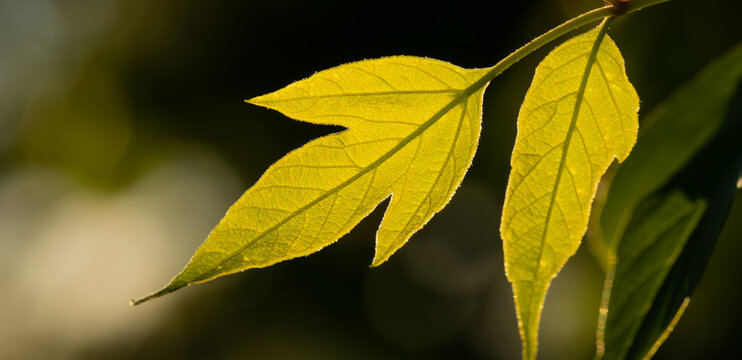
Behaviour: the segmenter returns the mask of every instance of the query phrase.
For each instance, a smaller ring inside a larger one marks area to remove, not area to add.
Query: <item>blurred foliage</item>
[[[615,259],[615,279],[611,274],[606,282],[610,296],[605,332],[606,359],[623,358],[643,359],[673,320],[681,307],[693,292],[704,272],[737,190],[738,179],[742,174],[742,148],[738,143],[742,122],[742,83],[739,76],[742,69],[742,46],[736,46],[711,64],[647,116],[648,128],[642,135],[633,156],[621,166],[611,183],[607,201],[602,211],[601,226],[604,241],[613,243],[612,248],[617,248]]]
[[[226,209],[272,163],[288,151],[337,128],[305,124],[245,104],[241,101],[282,87],[313,72],[350,61],[399,54],[433,57],[468,68],[489,66],[535,36],[586,9],[603,5],[599,0],[444,2],[356,1],[229,1],[210,3],[187,1],[0,0],[0,267],[0,358],[159,358],[364,359],[512,359],[520,353],[511,292],[503,274],[501,246],[497,230],[514,138],[517,112],[536,65],[550,49],[544,49],[517,64],[492,83],[486,95],[482,137],[473,166],[451,204],[386,265],[368,270],[373,254],[373,235],[381,215],[378,210],[342,241],[313,256],[220,280],[135,309],[126,308],[127,299],[152,289],[178,270]],[[698,2],[676,0],[615,21],[611,34],[626,58],[628,74],[642,100],[641,115],[713,59],[740,41],[738,16],[742,3],[717,0]],[[738,340],[742,293],[732,285],[742,272],[739,239],[742,234],[742,205],[737,198],[707,272],[676,331],[658,353],[657,359],[742,357]],[[542,359],[591,359],[603,274],[588,252],[581,249],[555,280],[548,295],[541,333]]]

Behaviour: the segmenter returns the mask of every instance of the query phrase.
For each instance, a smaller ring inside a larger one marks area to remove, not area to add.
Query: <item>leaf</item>
[[[313,253],[332,243],[349,231],[387,197],[392,198],[376,237],[376,252],[372,265],[380,265],[447,204],[471,163],[480,135],[482,93],[488,81],[483,78],[488,69],[467,70],[442,61],[403,56],[350,63],[317,73],[273,93],[251,99],[250,103],[277,110],[289,117],[310,123],[340,125],[347,130],[317,139],[290,153],[270,167],[260,179],[234,204],[200,247],[183,271],[162,290],[134,303],[139,303],[189,285],[251,268],[268,266],[280,261]]]
[[[510,175],[501,224],[507,275],[513,286],[515,301],[523,347],[523,358],[532,359],[536,356],[538,325],[543,301],[550,282],[578,247],[586,229],[591,204],[600,178],[615,156],[621,161],[627,157],[636,139],[638,98],[625,73],[623,60],[617,47],[605,33],[605,23],[601,27],[569,40],[550,53],[538,66],[532,84],[527,93],[518,118],[518,133],[511,161],[512,169]]]
[[[599,346],[599,353],[604,345],[607,350],[604,359],[623,359],[633,342],[640,325],[652,305],[652,301],[704,212],[707,204],[703,199],[693,200],[676,190],[665,193],[659,193],[644,202],[637,208],[619,248],[620,262],[615,271],[615,275],[610,292],[609,310],[606,322],[605,345],[601,342]]]
[[[601,214],[600,224],[602,236],[611,247],[615,248],[636,204],[667,182],[714,134],[724,120],[726,105],[734,94],[737,84],[742,77],[742,45],[739,45],[724,56],[706,67],[699,75],[647,115],[643,122],[650,125],[643,133],[632,157],[622,165],[610,184],[609,193]]]
[[[636,152],[630,161],[646,161],[647,164],[621,167],[614,181],[625,181],[640,171],[651,171],[656,158],[648,154],[664,153],[690,143],[691,132],[685,131],[669,132],[662,139],[651,132],[676,126],[682,129],[695,129],[697,134],[705,137],[705,144],[698,145],[690,154],[691,159],[669,177],[661,187],[632,208],[621,209],[615,213],[627,213],[632,216],[618,244],[615,262],[615,277],[606,279],[606,297],[602,308],[608,310],[604,327],[597,331],[605,337],[598,339],[599,352],[605,351],[605,359],[644,359],[653,354],[672,328],[701,278],[728,213],[742,167],[742,149],[739,145],[739,135],[742,131],[742,47],[738,46],[720,59],[705,68],[698,77],[659,107],[660,115],[638,142]],[[648,211],[656,204],[680,203],[676,199],[682,199],[688,204],[703,204],[703,208],[697,208],[687,223],[678,223],[660,239],[642,234],[642,226],[650,230],[685,216],[688,211],[681,206],[657,212]],[[691,99],[698,105],[693,111],[681,111]],[[615,196],[625,196],[623,192],[610,192],[608,202]],[[667,171],[666,167],[658,166],[660,173]]]

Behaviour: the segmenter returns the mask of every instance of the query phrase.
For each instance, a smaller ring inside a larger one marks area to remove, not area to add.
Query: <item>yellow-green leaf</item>
[[[481,119],[481,99],[487,80],[482,79],[487,70],[467,70],[439,60],[401,56],[351,63],[317,73],[273,93],[251,99],[250,103],[277,110],[291,118],[312,123],[340,125],[347,130],[317,139],[290,153],[271,166],[259,180],[234,204],[196,252],[183,271],[162,290],[141,300],[137,303],[174,291],[182,287],[251,268],[267,266],[283,260],[310,254],[332,243],[349,231],[382,201],[391,196],[391,201],[377,234],[374,266],[381,264],[448,203],[471,163],[479,139]]]
[[[506,274],[512,283],[525,360],[536,357],[538,326],[543,302],[550,282],[578,247],[586,230],[591,205],[600,178],[615,157],[621,161],[627,157],[636,140],[638,124],[637,115],[639,100],[633,87],[626,77],[623,58],[615,44],[605,33],[605,23],[598,28],[565,42],[549,54],[539,65],[519,113],[517,137],[511,160],[511,169],[500,231],[504,244]]]

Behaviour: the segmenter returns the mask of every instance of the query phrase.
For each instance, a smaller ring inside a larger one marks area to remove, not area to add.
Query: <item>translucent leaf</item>
[[[536,356],[538,326],[542,305],[550,282],[578,247],[586,230],[591,204],[600,178],[614,158],[625,159],[633,147],[637,133],[637,114],[639,100],[625,73],[623,59],[617,47],[605,33],[605,26],[601,27],[567,41],[549,54],[539,65],[521,108],[518,120],[518,133],[511,161],[511,170],[501,224],[501,234],[503,238],[507,277],[512,282],[523,347],[523,358],[532,359]]]
[[[391,196],[391,200],[377,235],[374,266],[381,264],[448,203],[470,165],[479,139],[481,120],[481,100],[486,81],[481,78],[488,70],[467,70],[439,60],[401,56],[351,63],[317,73],[273,93],[251,99],[250,103],[277,110],[291,118],[312,123],[340,125],[348,130],[317,139],[290,153],[270,167],[260,179],[235,203],[197,251],[184,270],[162,290],[137,302],[141,302],[176,290],[182,287],[251,268],[267,266],[283,260],[310,254],[332,243],[349,231],[382,201]]]

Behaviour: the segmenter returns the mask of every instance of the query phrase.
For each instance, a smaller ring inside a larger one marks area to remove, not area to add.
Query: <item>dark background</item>
[[[537,62],[558,44],[551,44],[512,67],[492,82],[485,96],[482,138],[472,167],[451,204],[382,267],[370,269],[375,234],[385,203],[342,240],[317,254],[195,286],[135,308],[126,308],[127,300],[157,289],[175,275],[227,208],[274,161],[305,142],[338,129],[296,122],[270,111],[245,104],[242,100],[279,89],[314,72],[351,61],[401,54],[442,59],[464,67],[489,67],[529,40],[581,12],[603,5],[598,0],[445,2],[365,1],[102,1],[0,0],[0,325],[0,358],[143,359],[155,358],[344,359],[518,359],[520,348],[510,287],[503,273],[499,221],[519,107]],[[739,1],[672,1],[617,20],[610,33],[622,50],[629,75],[642,100],[642,115],[713,59],[742,39]],[[738,197],[706,274],[684,317],[656,359],[738,358],[742,295],[739,290],[742,205]],[[584,245],[553,283],[545,305],[541,330],[540,359],[591,359],[603,273]]]

